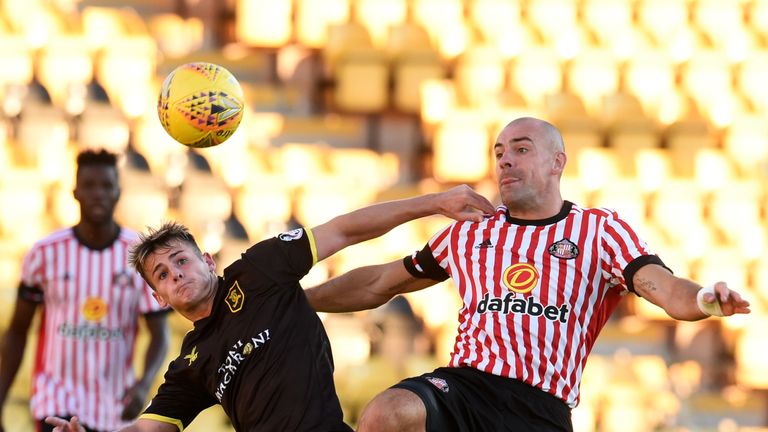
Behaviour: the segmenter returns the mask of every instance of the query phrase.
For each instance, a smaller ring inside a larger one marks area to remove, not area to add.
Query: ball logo
[[[503,274],[503,283],[508,289],[517,293],[525,294],[533,290],[537,283],[539,278],[539,274],[537,270],[533,265],[526,263],[515,263],[506,269]]]
[[[100,320],[106,315],[107,311],[107,306],[106,302],[102,299],[98,297],[88,297],[83,304],[81,310],[83,315],[86,320],[95,322]]]

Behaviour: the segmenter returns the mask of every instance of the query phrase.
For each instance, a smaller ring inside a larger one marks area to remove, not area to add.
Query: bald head
[[[520,117],[507,124],[504,129],[507,129],[517,127],[525,127],[530,129],[536,131],[538,136],[543,139],[543,141],[549,144],[554,152],[564,152],[564,144],[562,136],[559,130],[553,125],[547,121],[532,117]]]

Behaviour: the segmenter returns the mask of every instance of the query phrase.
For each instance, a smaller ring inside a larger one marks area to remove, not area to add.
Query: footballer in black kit
[[[343,421],[343,415],[333,382],[333,362],[330,344],[320,319],[309,304],[299,281],[316,262],[316,250],[311,229],[297,229],[253,245],[236,261],[226,268],[219,282],[210,316],[194,322],[194,327],[184,338],[180,355],[172,362],[156,395],[141,417],[174,423],[182,430],[189,425],[199,412],[219,402],[237,431],[353,431]]]

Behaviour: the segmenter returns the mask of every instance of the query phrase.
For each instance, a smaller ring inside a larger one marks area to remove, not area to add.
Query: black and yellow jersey
[[[342,413],[333,382],[333,361],[328,338],[320,320],[309,304],[299,281],[316,262],[315,244],[310,230],[297,229],[258,243],[247,250],[241,258],[225,269],[219,284],[211,315],[194,323],[194,327],[184,338],[180,355],[170,364],[163,383],[142,417],[172,423],[183,429],[203,410],[219,402],[237,431],[352,431],[343,423]]]

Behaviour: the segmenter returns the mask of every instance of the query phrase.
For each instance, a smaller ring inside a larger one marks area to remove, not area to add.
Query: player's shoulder
[[[617,218],[617,213],[615,209],[607,207],[582,207],[576,204],[573,204],[571,212],[574,213],[587,215],[594,216],[600,218]]]
[[[75,239],[74,231],[72,227],[65,227],[53,231],[35,242],[32,249],[44,247],[48,246],[65,241]]]

